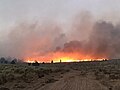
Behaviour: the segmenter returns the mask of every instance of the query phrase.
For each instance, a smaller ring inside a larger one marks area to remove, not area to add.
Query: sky
[[[112,20],[112,17],[116,17],[120,16],[118,12],[120,12],[120,4],[119,6],[120,0],[0,0],[0,31],[7,30],[8,30],[8,28],[18,22],[33,20],[39,20],[44,19],[42,20],[48,19],[52,19],[59,20],[61,22],[65,22],[69,20],[74,15],[80,12],[85,10],[90,12],[98,19],[104,18],[110,20]],[[117,18],[113,20],[116,21],[119,19]],[[115,14],[113,16],[113,12],[117,14]]]

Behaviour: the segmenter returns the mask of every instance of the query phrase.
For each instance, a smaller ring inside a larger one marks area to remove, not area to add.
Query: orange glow
[[[35,56],[27,57],[24,59],[26,63],[27,62],[31,62],[31,63],[35,61],[38,61],[39,63],[44,62],[51,62],[53,59],[53,62],[61,62],[59,61],[64,62],[73,62],[86,61],[90,61],[99,60],[100,61],[105,59],[107,57],[104,57],[100,58],[99,56],[93,57],[92,57],[88,55],[87,56],[76,52],[72,53],[58,52],[54,53],[50,53],[44,56]]]

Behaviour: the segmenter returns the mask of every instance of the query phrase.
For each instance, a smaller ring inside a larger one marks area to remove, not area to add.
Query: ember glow
[[[69,53],[59,52],[55,52],[57,53],[52,53],[45,56],[40,56],[32,57],[28,57],[24,59],[26,63],[27,62],[28,62],[32,63],[36,61],[38,61],[40,63],[45,62],[50,63],[52,61],[56,63],[57,62],[77,62],[84,61],[88,61],[99,60],[97,61],[105,60],[105,57],[103,58],[92,57],[83,55],[79,53]]]

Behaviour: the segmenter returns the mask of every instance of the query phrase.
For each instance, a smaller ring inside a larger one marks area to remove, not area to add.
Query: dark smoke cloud
[[[120,36],[120,25],[113,25],[112,23],[104,21],[101,21],[94,23],[94,25],[92,29],[90,36],[89,34],[89,39],[85,41],[86,40],[82,41],[71,41],[67,43],[64,44],[64,46],[63,51],[68,52],[79,52],[86,55],[86,56],[90,55],[91,57],[98,58],[102,57],[111,58],[120,58],[120,38],[119,40]]]
[[[96,22],[93,28],[93,30],[90,36],[89,42],[87,43],[91,46],[91,50],[95,53],[93,54],[104,55],[102,56],[107,55],[108,58],[120,58],[120,47],[119,43],[120,45],[120,39],[119,41],[120,35],[120,26],[118,25],[113,25],[113,24],[109,22],[102,21],[100,22]]]

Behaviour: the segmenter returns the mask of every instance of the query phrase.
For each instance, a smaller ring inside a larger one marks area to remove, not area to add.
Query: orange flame
[[[27,57],[24,59],[26,63],[27,62],[31,62],[38,61],[39,63],[42,62],[51,62],[53,60],[55,62],[61,62],[59,61],[66,62],[76,62],[83,61],[87,61],[100,60],[98,61],[104,60],[107,58],[105,57],[100,58],[99,56],[93,57],[88,55],[84,55],[79,53],[74,53],[76,52],[72,53],[58,52],[55,53],[50,53],[44,56],[37,56]]]

